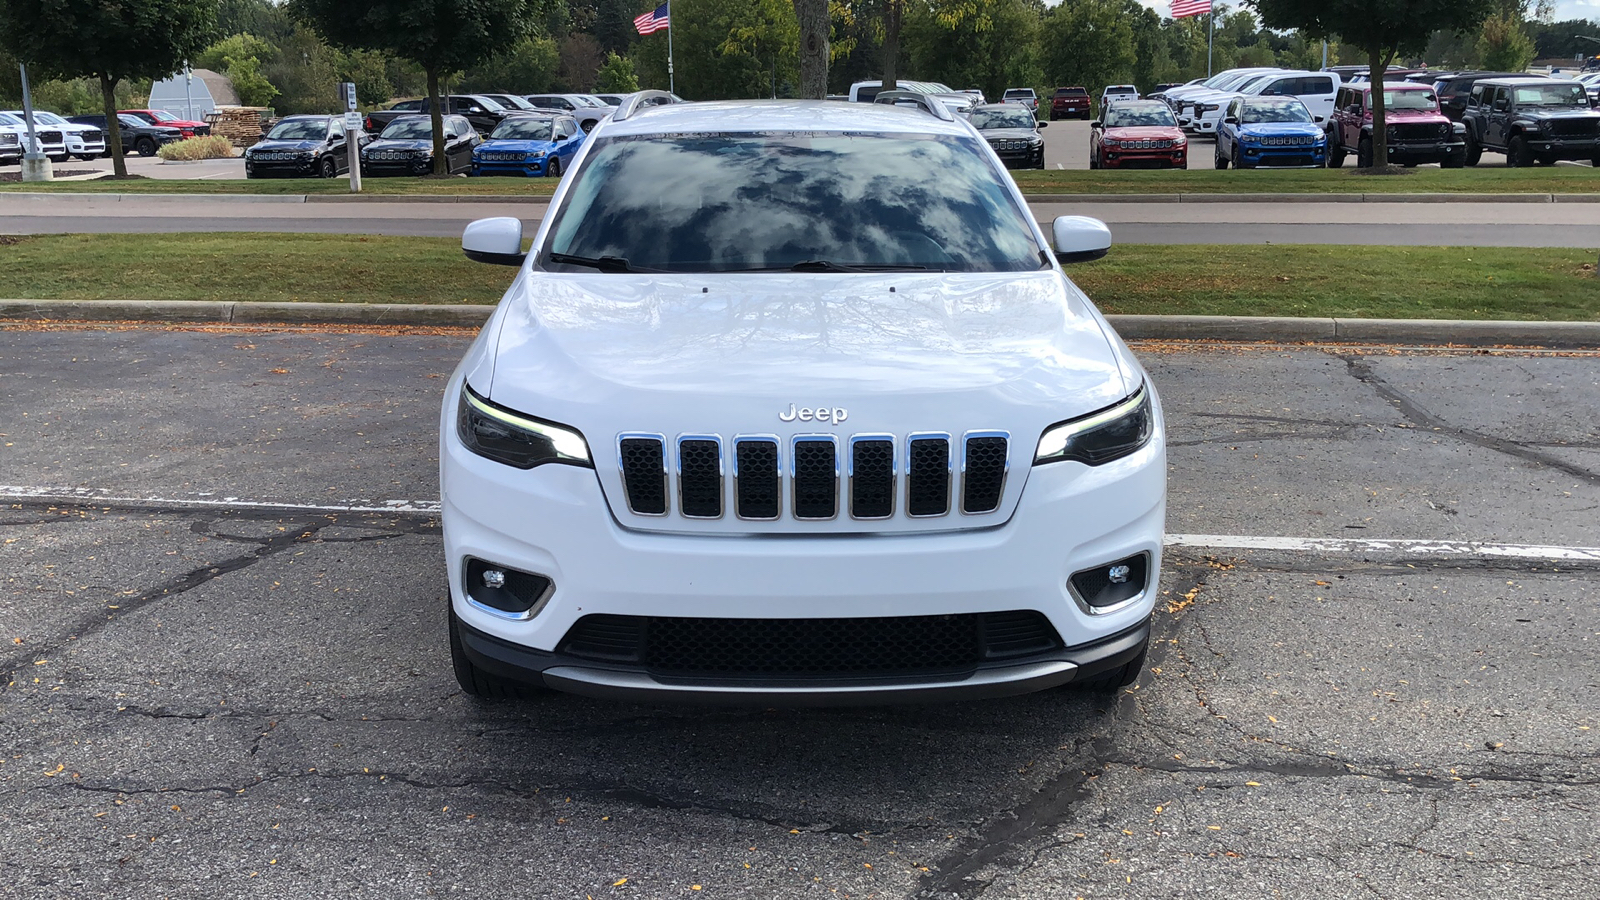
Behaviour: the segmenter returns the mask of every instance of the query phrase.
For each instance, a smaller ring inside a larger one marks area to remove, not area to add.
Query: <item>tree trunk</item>
[[[826,99],[828,88],[828,70],[830,55],[830,23],[828,0],[794,0],[800,33],[800,81],[798,94],[801,99]]]
[[[1369,77],[1371,88],[1373,123],[1371,167],[1375,170],[1382,170],[1387,167],[1388,161],[1386,118],[1386,109],[1383,92],[1383,79],[1389,60],[1382,58],[1380,49],[1370,49],[1368,53],[1369,57]]]
[[[426,72],[427,88],[433,147],[433,175],[444,177],[449,175],[449,165],[445,152],[445,141],[443,129],[443,99],[440,95],[438,70],[430,67]]]
[[[892,90],[897,88],[897,60],[899,48],[901,24],[903,16],[904,0],[887,0],[885,9],[884,72],[882,90]]]
[[[127,171],[120,131],[120,123],[117,117],[117,106],[115,98],[115,88],[118,80],[102,74],[100,78],[104,111],[107,125],[104,137],[113,159],[114,173],[117,177],[127,177]]]

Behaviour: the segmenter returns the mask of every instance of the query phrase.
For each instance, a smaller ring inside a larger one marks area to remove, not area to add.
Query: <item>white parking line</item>
[[[1514,544],[1502,542],[1424,539],[1347,539],[1233,535],[1169,534],[1164,538],[1167,547],[1235,551],[1280,551],[1327,555],[1385,554],[1389,555],[1600,562],[1600,548]],[[282,502],[226,496],[208,492],[172,497],[116,493],[100,489],[12,486],[0,485],[0,503],[13,502],[150,507],[179,511],[242,509],[297,512],[316,514],[382,513],[437,514],[442,510],[439,501],[414,499],[394,500],[349,499],[331,503]]]

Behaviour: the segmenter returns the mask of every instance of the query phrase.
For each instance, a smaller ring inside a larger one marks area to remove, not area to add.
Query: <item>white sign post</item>
[[[360,158],[361,136],[363,132],[363,120],[357,109],[355,85],[347,82],[341,84],[340,88],[346,111],[343,119],[346,130],[346,150],[351,189],[352,194],[361,192]]]

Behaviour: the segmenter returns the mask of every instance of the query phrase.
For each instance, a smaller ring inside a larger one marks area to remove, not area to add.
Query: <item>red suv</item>
[[[1051,101],[1050,120],[1068,117],[1087,119],[1092,118],[1090,95],[1084,87],[1057,87]]]
[[[1385,84],[1383,88],[1389,161],[1409,166],[1425,163],[1438,163],[1445,168],[1463,168],[1466,160],[1465,126],[1452,121],[1442,112],[1434,89],[1424,85],[1405,83]],[[1360,168],[1370,167],[1373,153],[1371,87],[1365,83],[1340,87],[1328,125],[1328,167],[1341,167],[1347,155],[1356,154]]]
[[[1090,169],[1123,168],[1187,168],[1187,139],[1169,108],[1161,101],[1121,101],[1104,112],[1104,120],[1092,122]]]
[[[120,110],[120,114],[134,116],[152,125],[178,129],[184,139],[211,134],[211,127],[207,123],[183,119],[165,110],[155,109],[143,109],[141,110]]]

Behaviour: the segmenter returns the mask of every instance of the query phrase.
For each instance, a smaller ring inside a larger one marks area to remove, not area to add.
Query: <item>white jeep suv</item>
[[[587,139],[525,253],[519,219],[475,221],[462,238],[469,258],[520,266],[516,278],[447,385],[441,420],[442,515],[450,597],[449,633],[456,676],[467,693],[502,697],[546,687],[599,697],[760,704],[861,703],[995,697],[1079,682],[1114,688],[1134,682],[1143,666],[1162,552],[1166,475],[1161,403],[1142,366],[1059,265],[1105,256],[1111,234],[1099,221],[1063,216],[1046,237],[994,152],[970,124],[934,101],[920,108],[804,101],[713,102],[644,107],[634,94]]]

